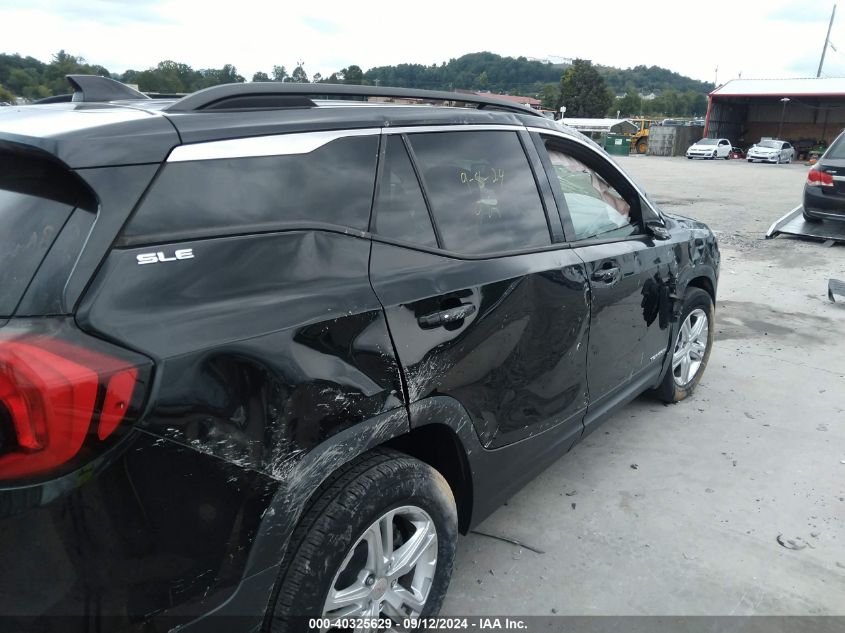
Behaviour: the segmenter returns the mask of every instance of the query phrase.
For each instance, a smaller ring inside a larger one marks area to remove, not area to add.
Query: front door
[[[655,241],[643,228],[642,210],[646,204],[624,175],[596,151],[575,142],[549,137],[543,143],[548,153],[546,161],[562,216],[565,230],[576,254],[583,260],[590,287],[590,323],[588,369],[590,412],[587,417],[587,424],[627,395],[656,380],[669,345],[672,273],[676,268],[674,251],[667,243]]]

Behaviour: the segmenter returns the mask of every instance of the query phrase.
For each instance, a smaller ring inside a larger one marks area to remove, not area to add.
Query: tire
[[[673,358],[660,384],[654,391],[658,398],[667,403],[674,403],[685,399],[693,393],[705,370],[711,352],[714,335],[714,308],[712,299],[706,291],[695,287],[688,287],[685,293],[680,325],[673,344],[670,348]],[[685,349],[691,361],[689,372],[684,376],[684,365],[676,363],[675,356],[681,349]],[[692,333],[695,333],[695,325],[704,317],[704,326],[707,334],[689,337],[690,332],[684,329],[688,323],[692,326]],[[699,344],[684,345],[684,337],[688,337]],[[705,344],[703,351],[699,348]]]
[[[648,146],[647,142],[645,141],[640,141],[637,145],[637,153],[640,154],[646,154]]]
[[[807,214],[806,210],[802,209],[802,215],[805,222],[812,223],[818,223],[822,221],[818,218],[812,217]]]
[[[393,617],[394,621],[402,621],[392,604],[412,597],[423,600],[421,611],[411,610],[416,617],[436,617],[445,597],[451,575],[457,536],[457,513],[451,489],[440,473],[424,463],[393,450],[378,449],[364,455],[324,484],[309,504],[292,536],[268,611],[266,630],[272,633],[290,633],[308,630],[307,619],[314,617],[344,617],[344,608],[358,608],[349,617]],[[392,551],[401,562],[403,544],[415,548],[419,555],[414,563],[392,573],[384,558],[377,572],[375,552],[385,552],[390,546],[380,538],[389,524],[393,543]],[[328,602],[330,593],[353,588],[358,597],[346,607],[331,611]]]

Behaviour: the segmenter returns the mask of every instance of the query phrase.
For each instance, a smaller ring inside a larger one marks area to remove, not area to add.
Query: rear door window
[[[445,249],[466,254],[488,254],[547,246],[552,243],[545,212],[532,170],[517,133],[509,131],[467,131],[408,134],[408,138],[423,180],[436,224]]]

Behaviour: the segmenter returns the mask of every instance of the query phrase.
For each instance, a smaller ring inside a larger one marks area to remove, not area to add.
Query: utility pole
[[[780,139],[782,132],[782,128],[785,116],[785,112],[787,105],[791,98],[785,97],[779,100],[783,103],[782,112],[778,129],[778,133],[777,138]]]
[[[821,76],[825,55],[829,42],[830,34],[836,10],[836,4],[834,4],[833,7],[825,41],[823,48],[819,65],[817,73],[817,78]]]

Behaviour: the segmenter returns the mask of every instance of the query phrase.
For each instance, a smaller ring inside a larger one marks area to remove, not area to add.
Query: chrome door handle
[[[592,273],[591,278],[594,281],[610,284],[618,280],[620,273],[620,269],[617,267],[613,267],[609,268],[602,268]]]
[[[462,305],[418,317],[418,322],[422,328],[434,328],[462,321],[476,312],[476,305],[468,304],[462,304]]]

